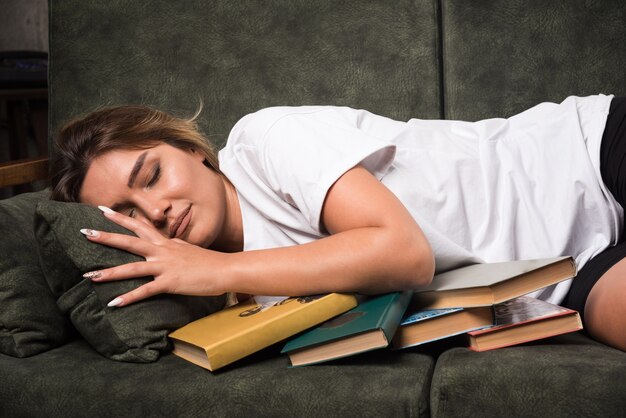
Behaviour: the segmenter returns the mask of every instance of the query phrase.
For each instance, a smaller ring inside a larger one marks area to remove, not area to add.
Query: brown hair
[[[198,130],[195,120],[199,112],[190,119],[181,119],[151,107],[138,105],[127,105],[102,108],[69,122],[62,127],[55,139],[55,160],[52,165],[51,186],[51,198],[55,200],[74,202],[78,201],[81,187],[91,162],[97,157],[107,152],[120,149],[133,150],[150,148],[162,143],[181,149],[194,150],[204,155],[208,166],[219,172],[217,155],[213,147]]]

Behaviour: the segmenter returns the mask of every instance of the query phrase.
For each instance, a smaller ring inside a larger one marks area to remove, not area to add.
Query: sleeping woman
[[[136,234],[132,237],[78,226],[90,241],[135,253],[146,260],[84,274],[97,282],[151,276],[155,279],[109,302],[118,308],[160,293],[215,295],[227,292],[260,295],[302,295],[332,292],[378,293],[419,288],[430,283],[434,274],[467,264],[572,255],[579,269],[578,277],[533,293],[535,297],[581,311],[589,334],[606,343],[626,351],[626,260],[626,245],[621,245],[626,201],[626,142],[626,99],[599,95],[586,97],[569,97],[559,104],[545,102],[507,119],[497,118],[473,122],[413,119],[403,122],[348,107],[316,106],[266,108],[245,116],[233,127],[225,147],[217,153],[199,131],[194,119],[180,118],[146,106],[119,106],[96,110],[65,125],[56,137],[57,158],[53,166],[53,199],[99,206],[106,217]]]

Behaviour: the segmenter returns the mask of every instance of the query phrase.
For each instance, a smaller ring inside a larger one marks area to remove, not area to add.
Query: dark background
[[[45,88],[45,84],[37,83],[38,90],[36,102],[32,100],[33,94],[29,96],[19,93],[8,98],[7,90],[15,91],[30,87],[21,83],[3,80],[0,86],[0,164],[18,158],[36,157],[44,152],[38,145],[35,136],[32,118],[33,108],[40,124],[46,125],[47,121],[47,96],[40,88]],[[0,56],[5,56],[15,51],[31,51],[48,54],[48,0],[0,0]],[[25,135],[26,141],[17,140],[9,136],[11,122],[18,125]],[[0,198],[8,197],[16,192],[15,188],[0,189]],[[19,112],[14,112],[7,107],[15,105],[19,106]],[[46,136],[46,131],[42,129],[40,135]],[[47,142],[47,138],[41,138],[43,142]]]

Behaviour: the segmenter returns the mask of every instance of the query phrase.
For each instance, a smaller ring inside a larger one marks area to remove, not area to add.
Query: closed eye
[[[149,189],[155,185],[159,179],[161,172],[160,165],[157,161],[157,163],[153,165],[149,179],[146,185],[146,188]],[[127,216],[135,218],[136,213],[135,208],[129,208],[121,212],[125,213]],[[115,206],[117,211],[122,211],[116,205]]]
[[[152,173],[150,179],[147,184],[147,188],[150,188],[159,180],[161,172],[160,165],[161,164],[157,163],[153,166]]]
[[[113,204],[115,205],[111,205],[111,209],[115,211],[123,214],[130,217],[135,217],[136,211],[131,205],[121,204]]]

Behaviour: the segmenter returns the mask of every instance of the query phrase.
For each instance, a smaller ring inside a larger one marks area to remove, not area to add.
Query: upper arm
[[[403,204],[392,192],[367,170],[358,165],[348,171],[335,182],[328,192],[322,208],[322,225],[331,235],[367,227],[371,232],[367,243],[359,243],[359,245],[366,245],[375,250],[378,256],[387,264],[389,269],[402,266],[405,276],[411,280],[417,278],[420,284],[427,284],[434,273],[434,258],[430,245],[420,227]]]
[[[322,210],[322,223],[327,232],[332,234],[356,228],[369,227],[405,228],[409,231],[418,235],[423,235],[420,228],[399,199],[385,186],[367,170],[358,164],[339,178],[331,187],[327,193]]]

